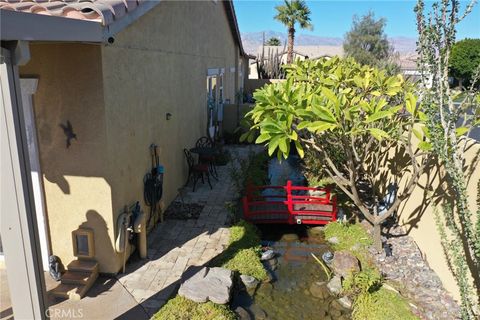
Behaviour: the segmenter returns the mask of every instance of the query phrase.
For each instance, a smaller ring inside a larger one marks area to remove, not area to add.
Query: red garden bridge
[[[255,224],[275,223],[284,224],[301,224],[324,225],[332,221],[336,221],[337,215],[337,201],[336,196],[332,194],[330,188],[316,188],[297,186],[293,186],[291,180],[288,180],[286,186],[257,186],[249,185],[246,190],[246,194],[243,198],[243,202],[244,218],[248,221]]]

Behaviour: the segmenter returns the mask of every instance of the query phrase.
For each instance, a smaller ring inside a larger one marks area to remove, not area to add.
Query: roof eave
[[[93,42],[102,42],[106,41],[104,27],[98,22],[51,16],[6,10],[0,10],[0,40],[48,41],[64,41]]]
[[[238,44],[240,51],[240,55],[244,57],[249,57],[245,51],[244,50],[238,25],[234,8],[232,0],[226,0],[228,1],[223,1],[228,18],[229,22],[232,32],[233,35]]]
[[[106,26],[102,25],[100,22],[45,15],[27,13],[8,10],[0,10],[0,40],[46,41],[75,42],[106,43],[111,41],[115,35],[133,23],[161,2],[157,1],[145,1],[134,10],[130,12]]]

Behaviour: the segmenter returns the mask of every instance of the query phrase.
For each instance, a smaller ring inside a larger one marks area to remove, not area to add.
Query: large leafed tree
[[[287,64],[293,63],[293,52],[295,32],[295,26],[298,24],[301,29],[305,29],[312,30],[313,28],[310,17],[311,12],[305,2],[301,0],[285,0],[284,5],[276,6],[277,14],[274,18],[279,21],[286,26],[288,30],[287,53]]]

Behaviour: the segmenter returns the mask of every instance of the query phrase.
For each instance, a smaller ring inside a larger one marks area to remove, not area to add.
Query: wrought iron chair
[[[216,158],[215,154],[218,152],[216,150],[215,153],[209,154],[199,154],[199,162],[202,163],[208,164],[210,171],[215,179],[218,180],[217,177],[218,176],[215,163],[216,163]],[[197,140],[195,147],[200,148],[208,148],[215,149],[214,143],[211,138],[207,137],[208,136],[203,136]]]
[[[186,186],[189,182],[191,177],[193,178],[193,191],[195,191],[195,187],[197,182],[200,177],[202,181],[202,183],[205,183],[204,178],[204,174],[206,175],[208,184],[209,184],[211,190],[212,186],[210,181],[210,177],[209,168],[207,164],[201,163],[197,163],[196,165],[194,158],[188,149],[184,149],[184,154],[185,154],[188,165],[188,170],[189,168],[188,175]]]

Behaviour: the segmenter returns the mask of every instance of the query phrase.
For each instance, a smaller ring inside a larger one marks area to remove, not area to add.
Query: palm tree
[[[281,44],[281,40],[275,37],[272,37],[268,40],[267,40],[265,44],[268,46],[280,46]]]
[[[295,24],[298,23],[301,29],[313,30],[313,25],[309,22],[311,21],[310,16],[311,12],[304,0],[285,0],[285,4],[283,5],[276,6],[277,14],[274,18],[284,24],[288,29],[287,56],[287,63],[289,64],[293,62],[293,50],[295,30]]]

